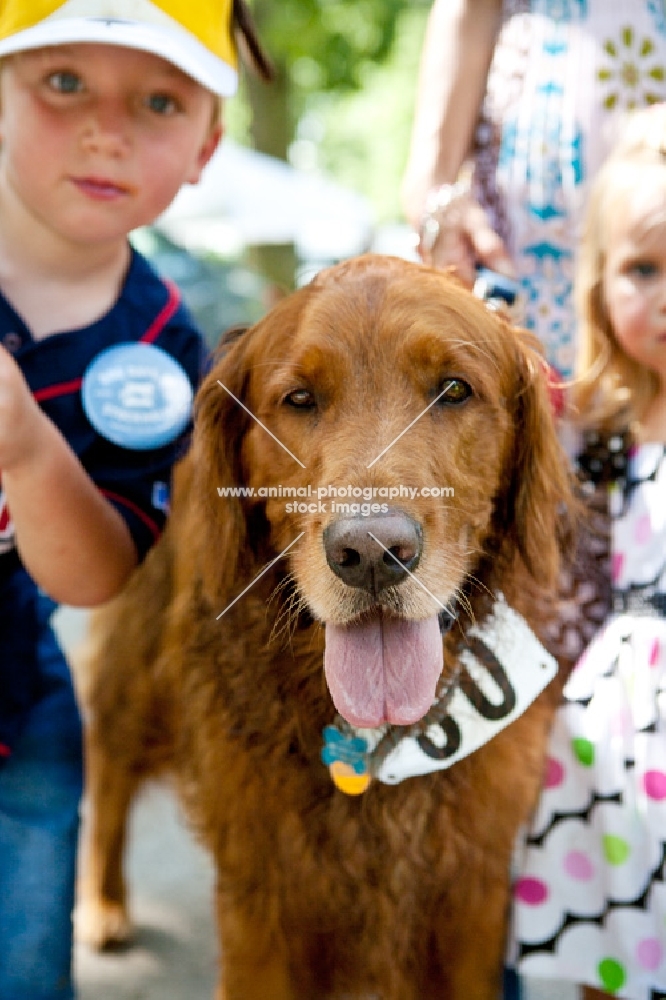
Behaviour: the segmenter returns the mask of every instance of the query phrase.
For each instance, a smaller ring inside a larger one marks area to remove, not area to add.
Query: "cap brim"
[[[223,97],[233,96],[237,88],[238,76],[235,69],[216,56],[193,36],[186,32],[176,32],[157,25],[134,22],[81,18],[69,18],[39,24],[0,41],[0,57],[22,51],[71,43],[98,43],[114,45],[145,51],[167,60],[209,90]]]

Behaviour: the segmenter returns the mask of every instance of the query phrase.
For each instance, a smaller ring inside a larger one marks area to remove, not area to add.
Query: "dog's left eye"
[[[465,402],[472,394],[472,390],[469,384],[463,380],[454,378],[444,380],[438,401],[441,404],[450,404],[455,405]]]
[[[313,393],[309,389],[302,388],[291,391],[284,396],[283,402],[297,409],[312,409],[315,405],[315,398]]]

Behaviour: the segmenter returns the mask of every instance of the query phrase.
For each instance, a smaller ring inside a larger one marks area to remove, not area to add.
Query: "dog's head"
[[[333,267],[276,306],[260,323],[227,344],[198,395],[193,452],[195,492],[211,530],[203,540],[205,584],[219,604],[236,596],[269,561],[288,549],[280,563],[292,577],[300,600],[326,628],[326,675],[333,698],[344,717],[357,725],[406,724],[420,718],[430,706],[443,661],[438,615],[471,585],[499,589],[518,566],[547,587],[556,580],[562,503],[569,498],[568,472],[551,417],[544,365],[531,337],[512,328],[445,273],[393,258],[369,255]],[[254,495],[221,497],[218,492],[235,488]]]

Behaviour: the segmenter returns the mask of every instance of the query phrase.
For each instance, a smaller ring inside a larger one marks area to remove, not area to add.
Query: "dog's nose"
[[[358,516],[337,519],[324,530],[323,539],[328,564],[335,574],[347,584],[377,594],[384,589],[400,582],[418,566],[422,550],[422,532],[419,524],[404,513],[397,512],[376,516]]]

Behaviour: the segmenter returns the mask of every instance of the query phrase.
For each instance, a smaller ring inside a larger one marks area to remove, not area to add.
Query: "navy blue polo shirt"
[[[90,425],[81,402],[82,377],[90,363],[104,349],[122,343],[139,342],[155,344],[176,359],[185,370],[195,389],[205,368],[205,346],[175,287],[165,283],[139,253],[132,249],[129,270],[117,302],[106,315],[84,328],[60,333],[35,341],[23,320],[0,293],[0,340],[15,357],[37,401],[67,440],[92,479],[126,521],[141,559],[157,538],[164,524],[172,466],[186,448],[187,431],[172,443],[152,450],[133,451],[106,440]],[[39,697],[39,664],[35,649],[38,589],[21,564],[13,542],[11,517],[0,491],[0,756],[6,755],[32,703]],[[44,497],[44,516],[48,518],[48,497]]]

